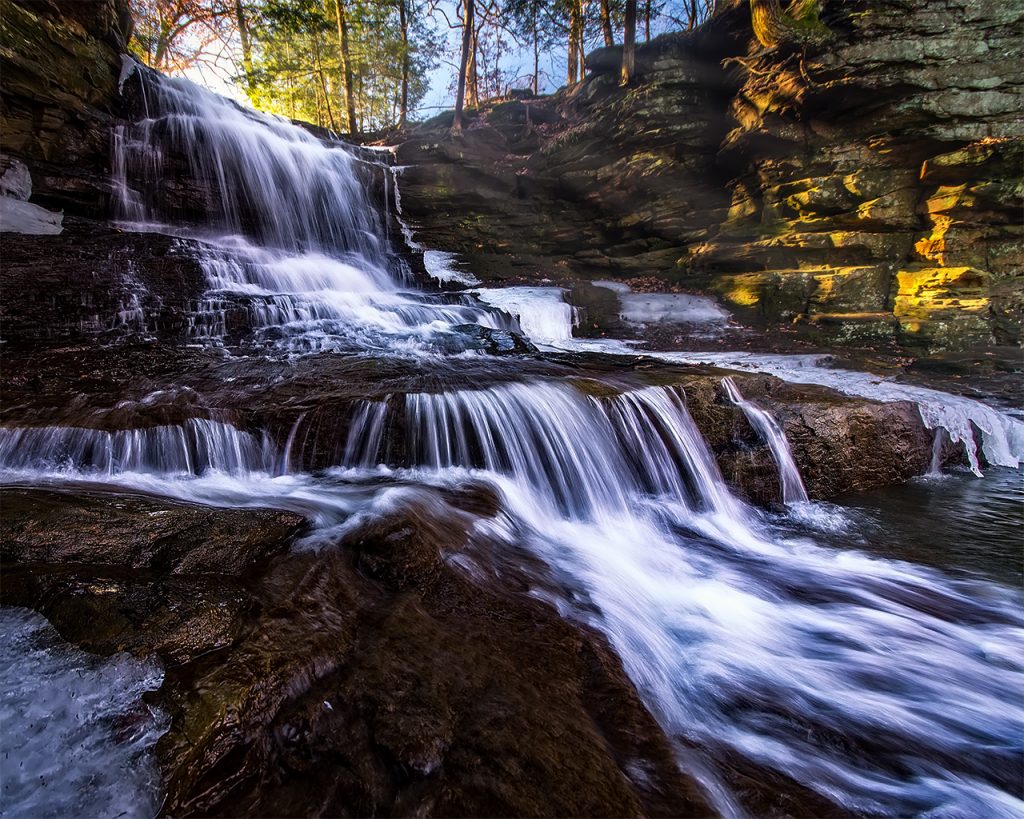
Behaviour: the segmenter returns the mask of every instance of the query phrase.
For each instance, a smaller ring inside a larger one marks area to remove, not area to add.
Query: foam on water
[[[42,616],[24,609],[0,608],[0,722],[4,726],[0,736],[2,783],[0,811],[4,817],[31,819],[62,819],[66,817],[122,817],[148,819],[158,813],[159,773],[151,751],[166,726],[165,720],[142,702],[142,695],[159,687],[164,676],[159,666],[121,654],[103,659],[65,645]]]
[[[579,311],[564,300],[565,291],[560,287],[518,287],[484,288],[473,291],[480,300],[509,314],[517,319],[522,330],[534,344],[542,348],[546,347],[553,348],[560,342],[572,339],[573,328],[579,324]]]
[[[599,280],[592,283],[597,286],[612,290],[618,294],[620,305],[620,316],[626,321],[642,325],[668,322],[672,323],[709,325],[716,326],[725,324],[730,314],[720,306],[713,298],[688,294],[668,293],[634,293],[626,283],[613,281]]]

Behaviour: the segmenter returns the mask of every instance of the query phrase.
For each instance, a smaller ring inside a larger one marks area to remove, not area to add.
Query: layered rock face
[[[87,0],[71,3],[42,0],[15,3],[10,0],[0,0],[0,68],[4,77],[0,93],[0,153],[13,155],[26,164],[32,179],[32,201],[45,207],[91,217],[106,213],[110,195],[110,140],[118,96],[118,81],[131,23],[127,0]]]
[[[490,264],[493,275],[562,276],[654,275],[719,296],[742,316],[800,325],[810,336],[829,343],[890,344],[918,353],[1020,342],[1024,255],[1020,170],[1024,152],[1021,10],[1020,4],[862,0],[824,3],[820,18],[829,33],[821,44],[766,49],[753,35],[747,3],[725,3],[707,26],[691,35],[667,35],[639,49],[639,83],[626,91],[616,86],[617,48],[592,54],[588,80],[552,99],[507,103],[486,113],[460,143],[447,141],[439,131],[425,130],[399,149],[400,162],[414,166],[404,173],[403,203],[427,240],[465,254],[480,275],[486,275],[495,248],[520,254],[520,264]],[[468,189],[485,205],[472,219],[463,218],[455,203]]]

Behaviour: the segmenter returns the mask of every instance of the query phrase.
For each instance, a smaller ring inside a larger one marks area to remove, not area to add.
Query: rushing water
[[[135,660],[123,654],[105,660],[65,645],[42,616],[22,609],[0,609],[0,709],[3,782],[0,805],[3,815],[51,819],[67,817],[125,817],[137,819],[153,816],[159,806],[156,766],[147,754],[165,728],[165,721],[140,701],[143,693],[158,688],[164,674],[155,664]]]
[[[493,329],[519,329],[509,316],[477,303],[452,303],[407,289],[408,269],[390,244],[389,221],[373,205],[366,186],[379,177],[387,192],[392,174],[370,151],[364,156],[323,140],[281,118],[257,114],[183,80],[160,78],[140,68],[136,72],[146,111],[136,124],[118,127],[113,144],[114,187],[120,220],[126,227],[167,232],[203,240],[205,249],[200,258],[210,290],[196,307],[193,334],[198,340],[222,340],[227,333],[227,314],[241,313],[260,341],[292,353],[332,350],[394,350],[404,339],[407,350],[432,350],[437,337],[456,335],[459,325],[476,324]],[[189,207],[169,208],[165,186],[182,184],[184,178],[196,186],[196,201]]]
[[[268,435],[209,420],[123,431],[62,427],[0,429],[0,477],[7,482],[104,484],[222,506],[272,506],[299,511],[313,521],[321,545],[398,486],[489,482],[501,499],[500,514],[477,521],[484,542],[531,550],[547,568],[535,578],[534,594],[606,634],[647,705],[675,743],[681,765],[696,776],[721,814],[741,815],[747,810],[738,777],[807,788],[850,811],[871,815],[1016,816],[1024,812],[1020,790],[1024,729],[1024,615],[1019,594],[982,573],[971,577],[898,548],[877,548],[890,514],[909,532],[914,506],[880,511],[881,533],[860,513],[808,502],[782,430],[767,412],[745,400],[730,380],[725,387],[773,452],[790,508],[781,518],[750,509],[731,493],[689,412],[682,390],[657,387],[594,397],[570,382],[535,378],[475,389],[446,389],[439,376],[437,388],[357,403],[347,429],[338,430],[337,463],[322,472],[302,472],[305,414],[298,416],[280,449]],[[228,313],[241,299],[272,355],[347,350],[405,353],[467,323],[524,331],[546,348],[586,349],[571,336],[578,316],[557,288],[480,289],[463,298],[431,298],[408,288],[399,258],[389,250],[387,225],[366,196],[363,160],[286,122],[253,114],[182,82],[145,79],[148,115],[117,135],[115,173],[125,223],[205,238],[209,294],[197,308],[194,337],[208,344],[224,341]],[[1021,423],[978,402],[831,370],[812,362],[723,355],[691,358],[772,371],[883,400],[916,400],[928,425],[963,443],[975,471],[982,471],[970,425],[979,426],[988,462],[1015,466],[1024,449]],[[211,183],[199,225],[194,214],[164,212],[159,185],[182,164]],[[58,813],[66,803],[37,794],[19,813]],[[390,201],[400,210],[399,175],[388,172]],[[57,750],[79,776],[82,763],[68,751]],[[1001,504],[992,515],[1013,517],[1013,504]],[[963,502],[958,513],[969,522],[974,507]],[[99,799],[80,812],[107,812]],[[593,341],[607,353],[629,349]],[[959,540],[977,535],[966,522]]]

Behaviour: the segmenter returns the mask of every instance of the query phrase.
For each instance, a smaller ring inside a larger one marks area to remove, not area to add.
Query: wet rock
[[[177,814],[344,815],[414,814],[419,815],[703,815],[708,810],[676,766],[669,745],[641,705],[617,661],[600,638],[571,625],[537,600],[472,583],[445,558],[465,547],[473,515],[454,509],[427,489],[402,492],[348,533],[340,546],[294,556],[272,567],[257,591],[261,612],[243,638],[215,662],[179,669],[166,686],[173,723],[158,749],[168,774],[166,811]],[[648,773],[643,778],[630,773],[638,764]]]
[[[240,576],[250,567],[282,551],[304,523],[301,517],[290,513],[254,509],[223,509],[186,505],[146,497],[105,494],[70,494],[56,491],[5,489],[0,516],[0,555],[6,563],[76,564],[150,570],[173,575],[222,574]]]
[[[167,666],[185,663],[232,644],[242,632],[242,625],[251,608],[251,599],[235,579],[210,575],[169,577],[158,573],[134,570],[126,571],[110,566],[63,566],[51,564],[11,563],[4,567],[4,605],[20,605],[40,611],[51,621],[63,638],[91,652],[105,654],[126,651],[143,658],[157,653]]]
[[[270,510],[217,509],[140,496],[78,490],[7,489],[0,510],[0,556],[4,564],[4,603],[34,608],[46,615],[65,638],[99,654],[127,650],[143,657],[155,652],[168,664],[184,663],[232,643],[242,631],[243,617],[252,609],[252,596],[245,591],[245,578],[263,563],[287,550],[304,523],[298,515]]]
[[[204,275],[194,257],[195,243],[158,234],[126,233],[88,223],[71,225],[60,236],[28,236],[3,234],[4,267],[0,275],[5,295],[0,311],[3,339],[11,345],[29,345],[44,341],[78,342],[89,339],[117,340],[132,336],[164,336],[181,339],[187,332],[195,303],[206,287]]]
[[[906,401],[884,403],[840,395],[824,387],[791,384],[760,375],[738,382],[745,397],[755,401],[772,414],[783,429],[809,495],[813,499],[827,499],[842,494],[846,487],[858,491],[901,483],[927,472],[931,465],[933,432],[926,428],[916,404]]]
[[[530,341],[520,334],[504,330],[498,330],[474,324],[453,326],[453,331],[469,341],[470,348],[479,350],[492,355],[534,353],[537,349]]]

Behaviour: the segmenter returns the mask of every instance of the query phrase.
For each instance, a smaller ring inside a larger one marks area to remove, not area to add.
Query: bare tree
[[[610,0],[600,0],[600,19],[605,47],[614,45],[614,39],[611,18]]]

